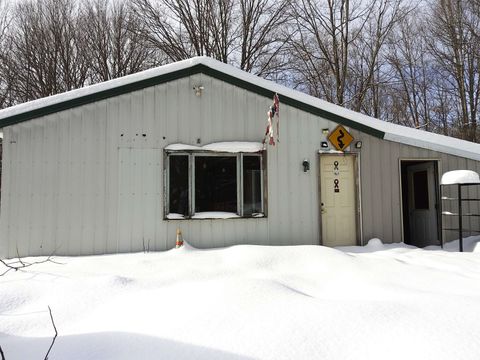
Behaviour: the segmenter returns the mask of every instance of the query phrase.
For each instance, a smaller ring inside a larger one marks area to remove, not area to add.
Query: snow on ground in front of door
[[[368,243],[364,246],[347,246],[337,247],[337,249],[347,252],[360,253],[367,253],[395,249],[418,249],[417,247],[403,243],[397,243],[383,244],[380,239],[375,238],[368,241]],[[480,252],[480,236],[472,236],[463,238],[464,252]],[[435,250],[453,252],[459,252],[459,240],[455,240],[445,243],[442,250],[442,246],[432,245],[424,247],[423,250]]]
[[[424,250],[402,245],[383,245],[379,239],[371,241],[360,253],[318,246],[275,247],[242,245],[223,249],[199,250],[189,246],[164,252],[78,257],[55,257],[62,265],[46,262],[0,276],[0,344],[7,360],[43,359],[54,334],[47,307],[51,307],[59,335],[50,355],[49,360],[124,359],[356,359],[476,359],[480,353],[480,254]],[[30,263],[43,258],[26,258]]]

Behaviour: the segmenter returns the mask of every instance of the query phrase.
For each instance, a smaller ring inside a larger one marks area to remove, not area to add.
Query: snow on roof
[[[0,111],[0,120],[6,118],[42,108],[48,106],[55,105],[67,101],[109,90],[122,86],[132,84],[141,81],[149,79],[193,66],[199,63],[200,57],[190,59],[165,65],[115,79],[66,92],[31,101],[1,110]]]
[[[79,89],[37,100],[0,110],[0,121],[29,112],[34,112],[49,106],[54,106],[69,101],[97,94],[120,87],[127,87],[136,83],[187,69],[200,65],[261,88],[278,93],[282,102],[282,96],[323,111],[365,129],[371,129],[384,133],[383,139],[395,142],[468,158],[480,161],[480,144],[470,142],[382,121],[353,111],[317,98],[286,87],[243,71],[232,66],[207,57],[201,56],[162,66],[102,83],[89,86]],[[35,117],[34,113],[31,118]]]
[[[441,184],[444,185],[458,184],[475,183],[480,183],[480,179],[478,173],[470,170],[455,170],[444,173],[441,179]]]
[[[198,146],[176,143],[178,144],[171,144],[166,147],[165,150],[176,151],[193,151],[197,150],[206,151],[218,152],[237,153],[254,153],[259,152],[263,150],[263,144],[258,142],[216,142],[218,143],[213,143],[202,146]]]

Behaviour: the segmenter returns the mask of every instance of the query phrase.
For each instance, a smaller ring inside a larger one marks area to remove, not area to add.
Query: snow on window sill
[[[175,213],[170,213],[166,215],[166,218],[170,220],[179,219],[185,219],[185,216],[181,214]]]
[[[192,219],[224,219],[237,218],[241,218],[238,214],[230,212],[197,212],[199,213],[195,213],[192,217]]]
[[[265,214],[263,213],[253,213],[251,216],[251,217],[256,218],[260,218],[265,217]]]
[[[202,146],[197,146],[177,143],[168,145],[164,150],[171,151],[209,151],[213,152],[234,153],[256,153],[260,152],[264,150],[262,143],[256,142],[220,142],[216,143],[213,143]]]
[[[239,219],[258,218],[262,218],[266,217],[264,213],[255,213],[250,216],[241,216],[235,213],[229,212],[199,212],[190,217],[188,217],[181,214],[173,213],[167,214],[166,217],[167,220],[197,220],[208,219],[212,220],[217,219]]]

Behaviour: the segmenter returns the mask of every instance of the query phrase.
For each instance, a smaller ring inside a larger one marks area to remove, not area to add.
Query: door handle
[[[323,214],[327,212],[327,209],[326,211],[323,201],[321,204],[321,214]]]

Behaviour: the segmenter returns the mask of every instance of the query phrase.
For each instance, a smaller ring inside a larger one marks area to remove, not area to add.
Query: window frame
[[[237,205],[237,217],[227,218],[230,219],[260,218],[267,218],[267,158],[265,150],[257,152],[220,152],[204,150],[164,150],[164,207],[163,216],[164,220],[201,220],[206,219],[213,220],[213,218],[194,218],[195,212],[195,157],[229,157],[236,158]],[[170,156],[188,156],[188,207],[189,213],[181,218],[168,218],[170,207]],[[245,199],[244,188],[244,175],[243,160],[245,156],[260,157],[260,169],[261,211],[262,216],[244,215],[244,203]]]

